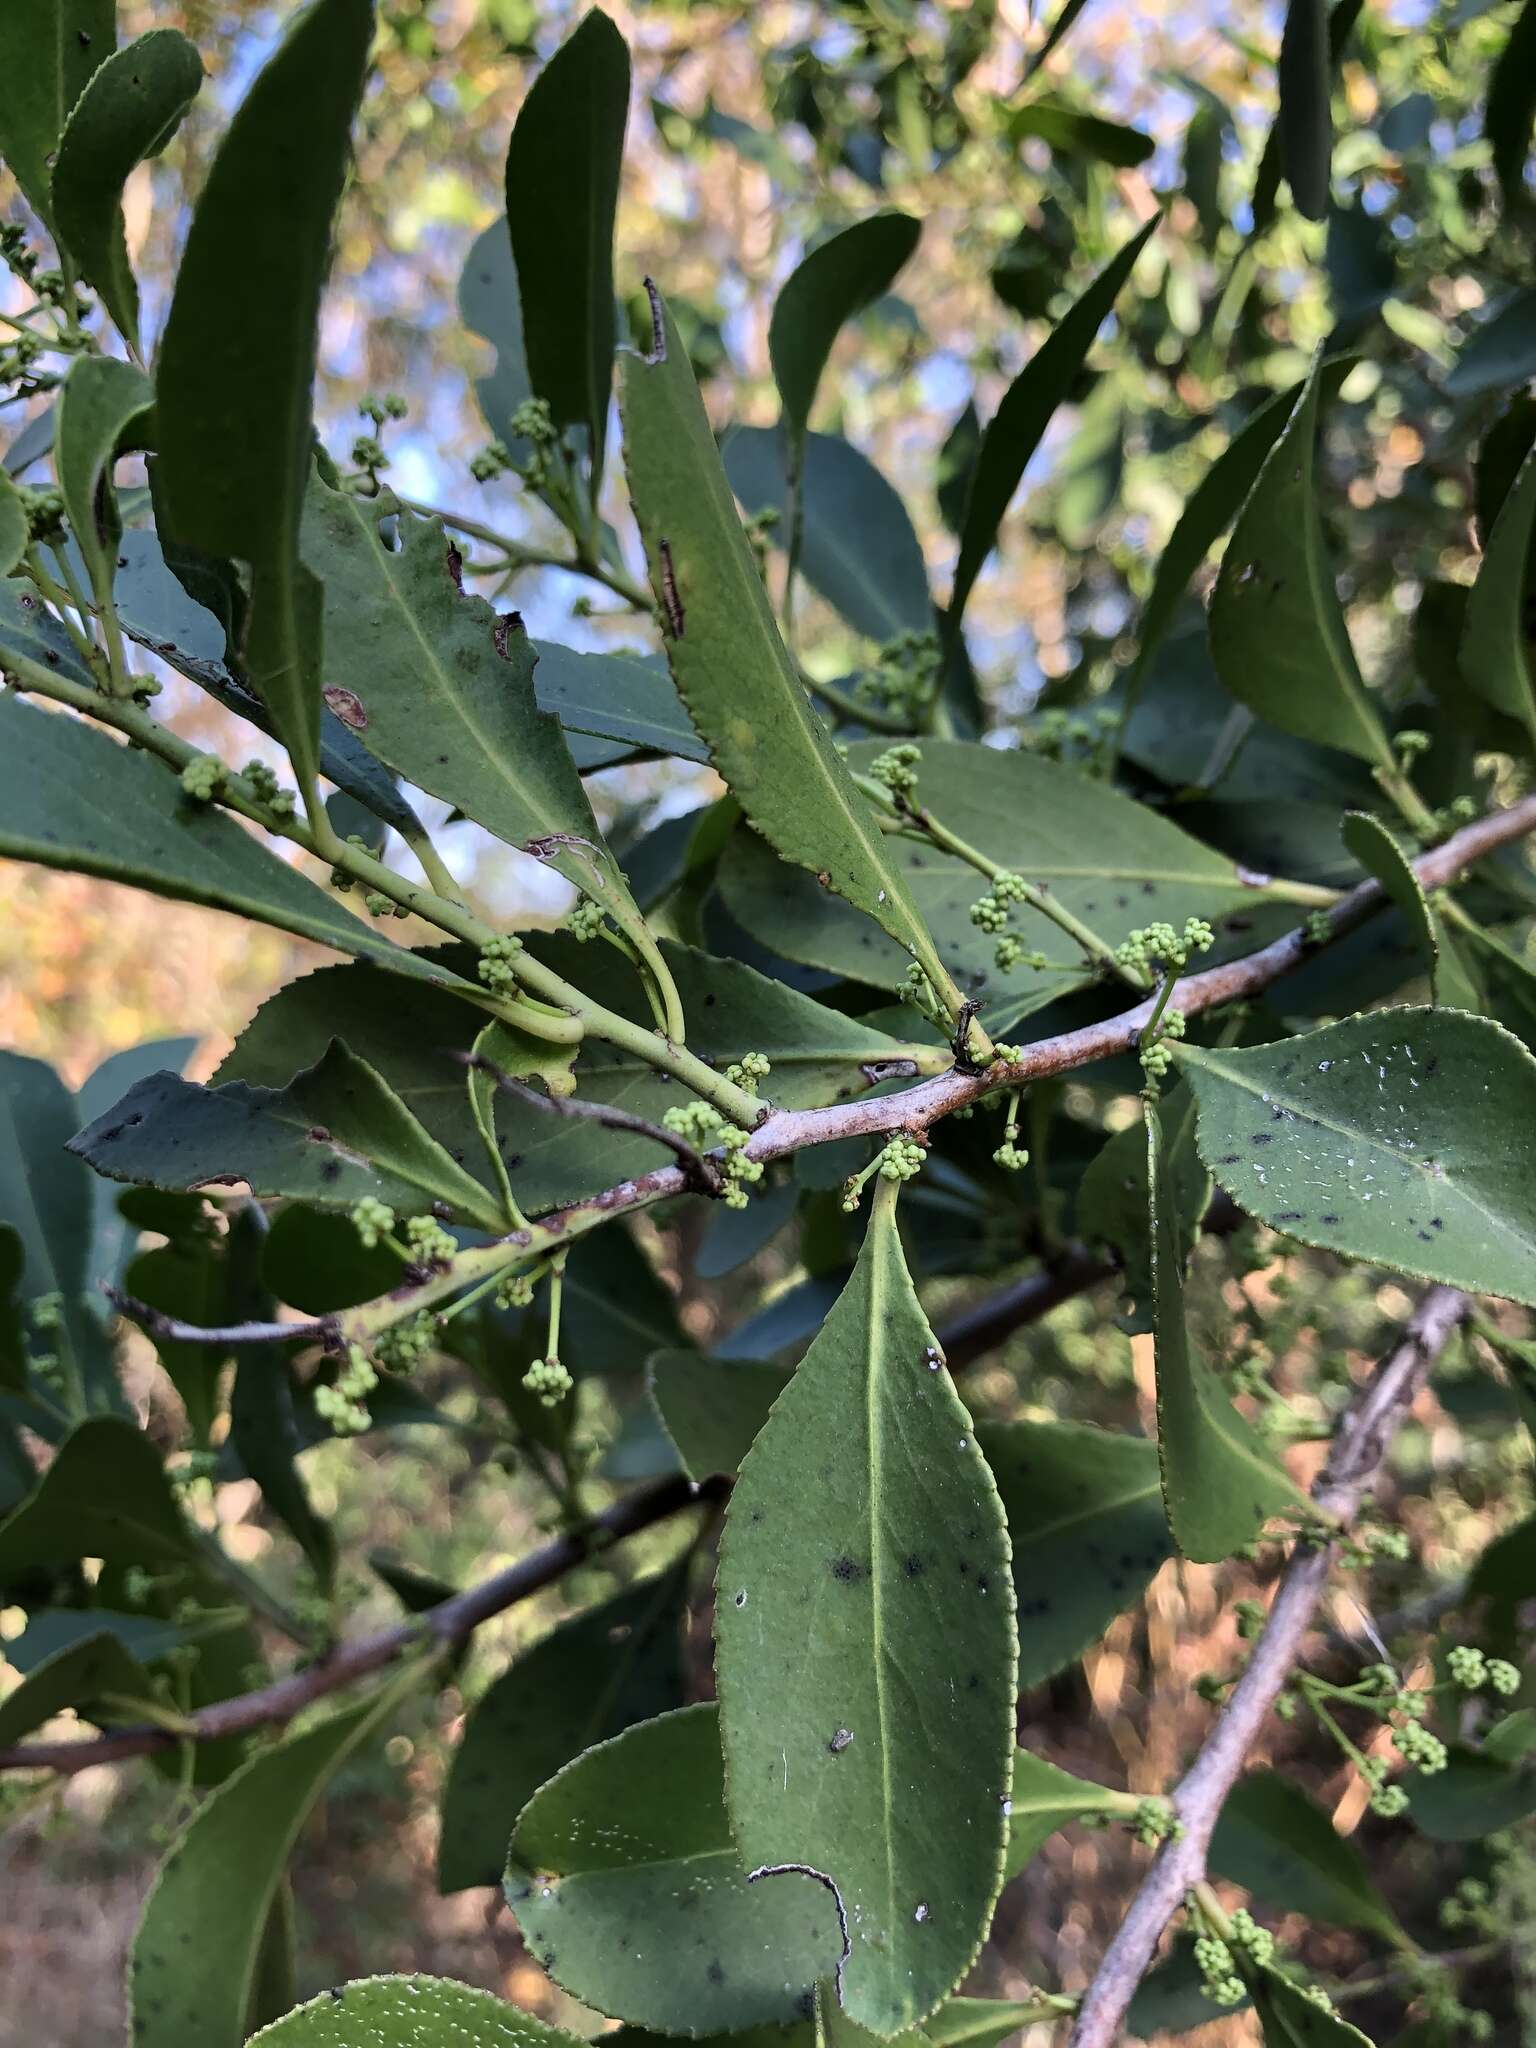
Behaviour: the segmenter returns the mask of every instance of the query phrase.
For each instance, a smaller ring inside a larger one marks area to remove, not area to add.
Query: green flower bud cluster
[[[1486,1658],[1481,1650],[1468,1646],[1456,1646],[1448,1652],[1447,1665],[1451,1677],[1463,1690],[1474,1691],[1487,1687],[1501,1696],[1510,1697],[1519,1691],[1522,1680],[1520,1670],[1513,1663],[1501,1658]]]
[[[29,487],[20,485],[19,492],[27,522],[29,540],[46,541],[62,534],[65,516],[62,495],[51,486]]]
[[[1051,707],[1041,712],[1032,727],[1025,729],[1022,736],[1024,746],[1044,758],[1059,761],[1078,758],[1084,754],[1103,757],[1106,739],[1119,727],[1120,713],[1107,707],[1101,707],[1086,715],[1070,713],[1058,707]],[[1106,757],[1095,760],[1095,768],[1100,772],[1107,770],[1109,763]]]
[[[753,1096],[758,1095],[760,1083],[768,1078],[772,1071],[771,1062],[765,1054],[754,1051],[747,1051],[738,1062],[733,1062],[725,1069],[725,1079]]]
[[[1441,1903],[1438,1915],[1441,1926],[1450,1931],[1464,1930],[1481,1935],[1495,1935],[1500,1932],[1499,1917],[1488,1884],[1475,1878],[1465,1878],[1459,1882],[1450,1896]]]
[[[1188,1023],[1184,1013],[1170,1007],[1164,1011],[1158,1025],[1158,1036],[1152,1043],[1141,1048],[1139,1061],[1150,1080],[1159,1081],[1164,1077],[1172,1064],[1172,1050],[1168,1041],[1183,1040]]]
[[[1332,935],[1332,923],[1327,911],[1320,909],[1310,910],[1304,922],[1303,930],[1305,943],[1314,946],[1327,943]]]
[[[874,667],[859,678],[854,693],[865,704],[876,706],[915,725],[924,717],[935,693],[941,669],[941,653],[936,633],[906,631],[881,645]]]
[[[198,754],[188,761],[181,770],[180,781],[183,792],[195,802],[206,803],[213,801],[220,793],[224,786],[226,771],[224,764],[216,757],[208,754]]]
[[[721,1168],[724,1183],[722,1198],[728,1207],[739,1210],[749,1205],[748,1187],[762,1181],[763,1164],[745,1156],[751,1133],[727,1120],[721,1112],[709,1104],[697,1100],[686,1105],[675,1105],[667,1110],[662,1118],[666,1128],[701,1150],[720,1149],[725,1155]]]
[[[496,993],[508,993],[516,988],[516,977],[510,964],[523,950],[523,942],[513,934],[504,934],[487,941],[481,950],[477,966],[477,976]]]
[[[953,1028],[947,1011],[931,984],[923,967],[915,960],[907,965],[904,981],[898,992],[900,1000],[910,1003],[930,1022],[947,1034]]]
[[[918,785],[918,766],[922,758],[921,748],[916,743],[906,742],[891,746],[870,764],[868,771],[870,778],[887,789],[897,798],[914,796]]]
[[[1135,1838],[1143,1847],[1154,1849],[1167,1839],[1180,1839],[1183,1829],[1168,1801],[1162,1798],[1148,1797],[1140,1801],[1128,1823]]]
[[[1360,1774],[1369,1788],[1369,1808],[1380,1818],[1398,1818],[1406,1811],[1409,1803],[1407,1793],[1400,1785],[1387,1783],[1389,1765],[1384,1757],[1369,1757],[1359,1763]]]
[[[402,421],[408,416],[409,408],[405,398],[397,392],[390,392],[382,395],[365,397],[359,408],[360,413],[372,422],[376,428],[382,429],[387,421]]]
[[[1393,1729],[1391,1739],[1408,1766],[1426,1775],[1433,1775],[1443,1770],[1449,1760],[1445,1744],[1417,1719],[1409,1719],[1404,1724]]]
[[[1241,1641],[1254,1641],[1262,1631],[1266,1620],[1266,1610],[1259,1602],[1249,1599],[1237,1601],[1234,1608],[1237,1635]]]
[[[410,914],[407,907],[394,901],[390,896],[378,891],[371,891],[364,895],[364,906],[371,915],[377,918],[392,916],[403,919]]]
[[[893,1136],[869,1164],[845,1183],[841,1207],[846,1214],[856,1211],[864,1187],[870,1179],[876,1176],[885,1181],[896,1183],[908,1181],[919,1173],[926,1160],[926,1147],[904,1132]]]
[[[390,1327],[379,1336],[375,1349],[378,1363],[387,1369],[405,1375],[412,1373],[434,1348],[438,1318],[430,1311],[422,1310]]]
[[[1431,734],[1417,729],[1404,729],[1393,736],[1392,744],[1402,764],[1407,767],[1419,756],[1428,751],[1432,744]]]
[[[743,520],[744,534],[755,561],[760,578],[766,583],[768,558],[772,534],[781,522],[777,508],[765,507]]]
[[[1230,1929],[1229,1940],[1231,1947],[1258,1968],[1273,1965],[1276,1949],[1275,1938],[1271,1932],[1258,1924],[1246,1908],[1238,1908],[1230,1916]]]
[[[570,1391],[574,1383],[569,1372],[557,1357],[552,1356],[546,1359],[535,1359],[523,1376],[522,1384],[527,1391],[537,1396],[542,1406],[552,1408],[558,1406]]]
[[[370,1196],[361,1198],[350,1210],[350,1219],[364,1248],[374,1249],[382,1238],[393,1232],[396,1220],[395,1213],[391,1207],[376,1198]]]
[[[295,809],[295,797],[293,792],[282,787],[275,772],[266,761],[253,757],[240,771],[241,777],[257,801],[264,805],[275,815],[281,818],[293,817]]]
[[[51,1291],[34,1297],[30,1310],[30,1319],[33,1329],[38,1332],[57,1330],[62,1327],[64,1320],[64,1302],[62,1292]]]
[[[469,465],[471,475],[477,482],[488,483],[513,468],[513,461],[510,452],[501,440],[493,440],[471,458]]]
[[[1009,973],[1022,966],[1034,970],[1044,969],[1048,964],[1047,954],[1038,949],[1026,948],[1021,938],[1012,933],[1006,933],[998,939],[994,952],[994,962],[1000,972]]]
[[[528,440],[536,449],[551,450],[558,445],[559,436],[549,404],[543,398],[531,397],[519,403],[511,416],[509,426],[512,438]]]
[[[354,885],[353,878],[345,869],[333,868],[329,877],[330,885],[341,893],[347,893]],[[369,851],[366,841],[360,834],[349,834],[345,843],[365,853]]]
[[[427,1214],[410,1217],[404,1225],[405,1235],[415,1261],[427,1265],[445,1265],[456,1255],[458,1248],[456,1241],[436,1217]]]
[[[577,941],[584,944],[596,938],[601,932],[606,914],[602,906],[591,898],[583,896],[576,903],[567,918],[566,928]]]
[[[1022,1171],[1028,1166],[1031,1156],[1028,1149],[1020,1147],[1010,1139],[1005,1139],[994,1151],[992,1156],[995,1163],[1007,1171]]]
[[[1206,919],[1187,918],[1181,934],[1165,921],[1157,921],[1128,935],[1116,949],[1116,960],[1124,968],[1150,976],[1157,971],[1182,973],[1192,955],[1208,951],[1214,943],[1214,931]]]
[[[349,1346],[346,1363],[333,1384],[316,1386],[313,1399],[316,1412],[331,1425],[333,1432],[338,1435],[360,1434],[371,1426],[371,1416],[366,1404],[366,1396],[378,1385],[377,1371],[359,1344]]]
[[[501,1280],[494,1294],[495,1307],[502,1310],[524,1310],[531,1304],[535,1289],[535,1275],[527,1271],[520,1271]]]
[[[1246,1988],[1237,1972],[1234,1954],[1226,1941],[1211,1935],[1201,1935],[1194,1944],[1194,1960],[1201,1977],[1204,1995],[1213,2003],[1230,2006],[1240,2004],[1246,1995]]]
[[[371,477],[375,477],[389,466],[389,458],[378,435],[365,435],[356,436],[351,446],[350,454],[353,464]]]

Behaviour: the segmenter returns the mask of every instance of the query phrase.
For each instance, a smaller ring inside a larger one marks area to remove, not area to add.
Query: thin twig
[[[220,1326],[198,1326],[168,1315],[120,1289],[107,1284],[103,1291],[114,1308],[153,1338],[164,1341],[230,1345],[259,1344],[318,1339],[328,1342],[337,1328],[332,1316],[289,1321],[252,1321]]]
[[[1160,1849],[1081,2003],[1068,2048],[1109,2048],[1121,2038],[1125,2014],[1168,1922],[1192,1886],[1205,1880],[1208,1847],[1217,1818],[1276,1699],[1287,1682],[1335,1559],[1337,1545],[1301,1545],[1294,1551],[1282,1575],[1265,1627],[1221,1715],[1172,1798],[1182,1833]],[[1358,1390],[1338,1425],[1327,1464],[1312,1492],[1319,1509],[1341,1524],[1347,1523],[1376,1479],[1394,1434],[1426,1381],[1433,1364],[1471,1307],[1468,1296],[1438,1285],[1425,1293],[1397,1345]]]
[[[486,1074],[497,1087],[534,1108],[553,1115],[595,1122],[604,1127],[648,1138],[673,1152],[690,1186],[698,1192],[718,1198],[725,1184],[717,1166],[680,1135],[657,1123],[617,1107],[571,1096],[559,1097],[534,1088],[512,1076],[485,1055],[455,1051],[450,1055],[472,1070]]]

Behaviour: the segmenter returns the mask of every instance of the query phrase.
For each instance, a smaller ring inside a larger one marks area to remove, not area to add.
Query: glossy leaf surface
[[[476,2048],[579,2048],[578,2037],[552,2027],[492,1994],[452,1980],[422,1975],[359,1978],[329,1990],[251,2037],[268,2048],[464,2048],[471,2040]]]

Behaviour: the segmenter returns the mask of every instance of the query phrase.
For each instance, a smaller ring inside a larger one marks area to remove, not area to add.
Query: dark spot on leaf
[[[843,1554],[832,1561],[830,1568],[832,1576],[840,1583],[856,1583],[865,1576],[865,1568],[850,1556]]]

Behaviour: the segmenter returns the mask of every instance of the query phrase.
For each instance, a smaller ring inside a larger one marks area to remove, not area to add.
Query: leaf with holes
[[[507,1897],[532,1954],[567,1991],[599,2012],[666,2033],[729,2032],[803,2017],[817,1980],[832,1975],[842,1946],[834,1900],[822,1886],[800,1874],[750,1882],[734,1846],[722,1788],[717,1710],[712,1704],[686,1708],[637,1725],[579,1756],[536,1794],[518,1819],[506,1872]],[[622,1814],[620,1826],[594,1825],[594,1815]]]
[[[728,1509],[717,1576],[716,1667],[733,1832],[749,1865],[810,1865],[839,1890],[853,1948],[842,1976],[843,2004],[855,2021],[890,2033],[929,2014],[975,1959],[1002,1877],[1017,1649],[1007,1530],[997,1489],[937,1351],[902,1258],[891,1183],[882,1181],[857,1267],[744,1463]]]
[[[1218,1183],[1250,1214],[1306,1244],[1452,1285],[1536,1304],[1536,1060],[1501,1025],[1462,1012],[1409,1007],[1376,1012],[1275,1044],[1238,1050],[1180,1047],[1175,1054],[1200,1104],[1196,1142]]]

